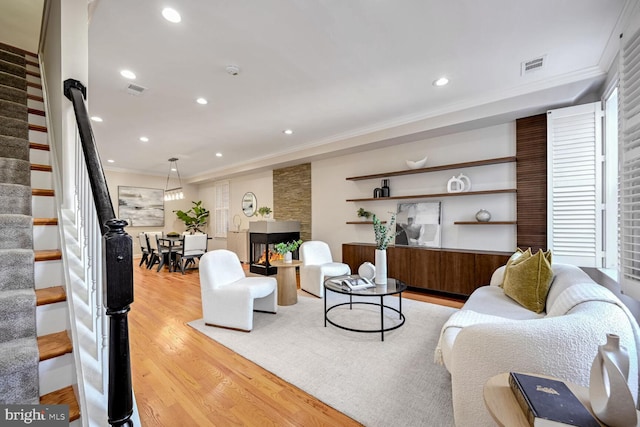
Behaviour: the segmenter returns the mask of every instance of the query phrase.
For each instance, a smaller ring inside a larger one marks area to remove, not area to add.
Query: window
[[[214,237],[219,238],[226,238],[229,227],[229,182],[227,181],[215,183],[215,207],[214,211],[215,221],[215,232]]]

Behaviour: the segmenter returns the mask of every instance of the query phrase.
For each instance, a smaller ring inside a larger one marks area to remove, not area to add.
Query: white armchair
[[[324,288],[323,284],[325,277],[345,275],[352,274],[349,265],[337,262],[333,262],[330,249],[327,243],[320,241],[306,241],[299,247],[300,259],[302,262],[300,269],[300,288],[306,291],[321,298],[324,296]]]
[[[253,310],[273,313],[277,313],[277,283],[274,277],[246,277],[243,268],[236,254],[230,251],[221,249],[208,252],[203,255],[200,260],[200,276],[203,316],[205,324],[215,326],[246,331],[251,331],[253,327]]]

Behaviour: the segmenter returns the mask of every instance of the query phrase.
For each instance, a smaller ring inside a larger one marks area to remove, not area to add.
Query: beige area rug
[[[278,314],[254,313],[254,331],[248,333],[206,326],[201,318],[188,323],[192,327],[354,419],[367,426],[453,426],[450,376],[444,367],[434,363],[434,353],[441,327],[455,309],[402,298],[402,304],[406,322],[398,329],[385,333],[385,341],[381,342],[379,333],[360,333],[342,330],[331,325],[324,327],[323,301],[300,291],[297,305],[278,307]],[[347,307],[335,309],[329,313],[331,319],[357,328],[370,329],[379,328],[381,312],[372,305],[360,305],[349,311]],[[398,314],[390,310],[385,310],[385,322],[398,322]],[[342,301],[347,297],[328,292],[329,303]],[[398,298],[386,297],[385,304],[397,308]]]

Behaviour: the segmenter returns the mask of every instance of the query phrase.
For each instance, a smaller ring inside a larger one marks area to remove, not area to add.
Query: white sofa
[[[629,311],[613,293],[596,283],[577,266],[553,264],[554,277],[546,301],[546,311],[537,314],[523,307],[504,294],[501,285],[505,266],[495,270],[490,285],[475,290],[460,311],[453,314],[443,327],[436,355],[451,374],[454,416],[456,427],[496,426],[483,402],[483,386],[490,377],[504,372],[515,371],[550,375],[588,387],[590,369],[598,347],[606,342],[606,333],[617,333],[630,355],[630,371],[628,383],[636,402],[638,395],[638,325]]]

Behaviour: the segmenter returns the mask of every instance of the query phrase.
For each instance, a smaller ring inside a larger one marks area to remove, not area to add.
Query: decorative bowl
[[[407,166],[411,169],[416,169],[423,168],[425,165],[427,161],[428,156],[427,156],[423,158],[423,159],[415,161],[407,160],[406,161]]]

